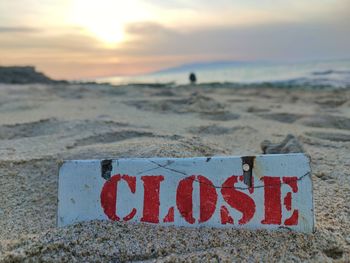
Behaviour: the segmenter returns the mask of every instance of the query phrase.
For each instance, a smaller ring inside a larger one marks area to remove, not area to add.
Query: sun
[[[136,0],[123,0],[125,1],[117,0],[74,0],[72,4],[71,13],[71,19],[73,24],[81,27],[107,45],[113,45],[126,40],[126,34],[124,31],[125,26],[130,23],[148,20],[151,16],[146,6],[141,2]]]

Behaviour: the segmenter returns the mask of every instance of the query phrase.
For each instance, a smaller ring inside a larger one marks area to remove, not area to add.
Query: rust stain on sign
[[[112,160],[102,160],[101,163],[101,174],[102,178],[106,179],[106,180],[110,179],[112,170],[113,169],[112,164]]]
[[[258,163],[257,159],[254,159],[254,165],[253,163],[254,169],[254,176],[258,179],[260,180],[263,176],[263,168],[259,162]]]
[[[241,157],[242,161],[242,165],[244,182],[248,187],[252,187],[252,175],[254,166],[255,156],[245,156]]]

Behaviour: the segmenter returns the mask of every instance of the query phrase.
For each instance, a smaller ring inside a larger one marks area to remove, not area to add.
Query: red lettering
[[[142,176],[141,179],[143,181],[144,187],[144,196],[143,215],[141,219],[142,222],[157,223],[159,223],[159,215],[160,199],[159,195],[160,187],[160,183],[164,180],[164,176],[160,175],[156,176]]]
[[[171,207],[168,212],[168,213],[163,220],[164,223],[174,222],[174,207]]]
[[[124,179],[127,183],[132,193],[135,193],[136,189],[136,177],[125,175],[122,176],[119,174],[111,177],[104,185],[102,189],[100,197],[101,203],[101,205],[104,211],[108,218],[114,221],[119,221],[120,217],[116,215],[117,206],[116,208],[117,198],[117,186],[119,181]],[[131,219],[135,216],[136,212],[136,208],[133,208],[131,212],[126,216],[122,220],[127,221]]]
[[[176,206],[181,216],[190,224],[207,222],[212,217],[216,210],[216,205],[218,200],[217,191],[211,180],[204,176],[200,175],[193,175],[181,180],[178,185],[176,192]],[[277,177],[265,176],[261,178],[264,185],[264,217],[261,224],[278,225],[283,224],[287,226],[298,225],[299,213],[298,209],[293,209],[293,194],[298,192],[298,177]],[[238,221],[239,225],[247,224],[253,217],[256,210],[256,206],[254,200],[250,195],[254,192],[254,186],[249,188],[249,193],[240,190],[235,186],[238,182],[243,180],[243,176],[231,176],[222,184],[221,191],[222,196],[226,204],[220,207],[221,224],[234,224],[235,222],[228,209],[230,207],[242,213],[241,217]],[[161,175],[153,176],[142,176],[144,191],[142,222],[157,223],[161,220],[165,223],[169,223],[174,222],[174,206],[170,207],[166,215],[163,219],[159,219],[160,205],[160,186],[165,177]],[[132,208],[129,214],[121,219],[117,211],[118,185],[119,181],[124,180],[127,184],[132,194],[136,191],[136,176],[122,175],[118,174],[113,176],[103,185],[100,197],[103,210],[106,215],[110,220],[117,221],[128,221],[134,218],[137,212],[136,208]],[[193,214],[193,186],[194,182],[199,183],[199,217],[197,222]],[[282,222],[282,204],[291,216]],[[281,193],[282,183],[290,187],[290,189],[283,198]]]
[[[195,219],[193,216],[193,202],[192,198],[193,192],[193,183],[196,177],[199,183],[200,197],[200,207],[199,224],[208,221],[212,216],[215,211],[216,207],[217,199],[217,193],[215,188],[212,182],[207,178],[201,175],[197,176],[193,175],[184,179],[180,181],[177,189],[176,200],[177,207],[181,215],[188,223],[193,224],[195,223]]]
[[[271,177],[265,176],[260,180],[263,180],[264,184],[264,198],[265,214],[265,218],[260,222],[263,224],[281,224],[282,217],[281,196],[281,182],[279,177]]]
[[[284,204],[287,210],[290,211],[291,209],[292,197],[290,192],[288,192],[285,197],[284,200]]]
[[[264,191],[265,218],[262,222],[262,224],[281,224],[282,218],[281,192],[281,181],[279,177],[268,177],[266,176],[261,179],[264,181]],[[297,181],[297,177],[283,177],[283,183],[288,184],[292,188],[292,192],[295,193],[298,191]],[[298,221],[298,210],[294,210],[290,218],[289,218],[284,221],[284,225],[297,225]],[[284,202],[283,203],[287,210],[291,212],[292,206],[292,195],[289,191],[284,198]]]
[[[228,210],[225,206],[221,206],[220,212],[221,218],[221,224],[234,224],[234,222],[233,218],[229,215],[229,211]]]
[[[192,200],[193,184],[193,180],[195,180],[195,175],[188,177],[180,181],[177,189],[176,200],[177,207],[181,215],[187,222],[191,224],[195,223],[195,219],[193,216],[193,204]]]
[[[199,223],[205,222],[209,220],[215,211],[216,207],[217,199],[217,195],[216,190],[213,184],[210,180],[203,176],[200,175],[197,177],[200,184],[200,214]]]
[[[253,217],[256,209],[256,206],[254,201],[251,197],[244,193],[236,190],[234,186],[238,181],[239,176],[231,176],[223,183],[221,191],[222,195],[224,199],[229,205],[242,213],[242,218],[238,222],[240,225],[245,224],[250,221]],[[228,217],[228,212],[227,208],[223,206],[221,209],[221,222],[230,222],[231,221]],[[233,218],[232,220],[233,225]]]
[[[283,181],[284,183],[289,185],[292,189],[292,192],[295,193],[298,191],[297,178],[298,177],[283,177]],[[293,225],[297,225],[298,223],[298,210],[295,209],[292,214],[290,218],[289,218],[284,221],[284,225],[288,226]],[[292,196],[291,192],[288,192],[285,197],[284,200],[284,204],[287,210],[290,211],[291,211],[292,207]]]

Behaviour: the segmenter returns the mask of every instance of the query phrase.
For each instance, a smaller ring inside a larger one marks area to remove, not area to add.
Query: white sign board
[[[312,185],[309,158],[303,154],[276,154],[239,157],[155,158],[141,159],[81,160],[65,161],[61,166],[59,172],[58,207],[58,226],[63,226],[78,222],[97,219],[118,221],[143,222],[152,224],[194,227],[206,226],[217,227],[231,227],[253,229],[280,229],[286,228],[296,231],[309,233],[314,231],[314,225]]]

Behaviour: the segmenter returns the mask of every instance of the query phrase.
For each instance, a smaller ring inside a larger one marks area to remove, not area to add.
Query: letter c
[[[125,180],[127,183],[132,193],[135,193],[136,189],[136,177],[133,176],[123,175],[118,174],[111,177],[104,185],[101,192],[100,198],[102,207],[104,211],[108,218],[114,221],[120,221],[120,217],[118,217],[116,213],[117,207],[116,208],[117,198],[117,188],[119,180]],[[136,213],[136,209],[134,207],[129,214],[122,219],[125,221],[129,221],[134,217]]]

